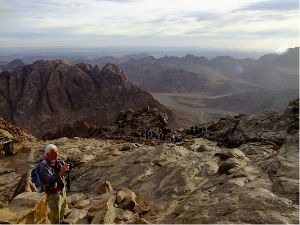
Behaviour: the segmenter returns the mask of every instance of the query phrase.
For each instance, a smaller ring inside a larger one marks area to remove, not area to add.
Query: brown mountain
[[[74,66],[65,61],[60,60],[50,61],[41,60],[17,69],[13,73],[3,72],[0,75],[0,113],[5,119],[29,130],[36,136],[41,136],[48,132],[53,132],[66,126],[74,124],[77,121],[85,121],[99,126],[107,124],[114,120],[117,115],[121,110],[129,108],[138,108],[148,106],[157,108],[166,113],[171,114],[168,110],[160,104],[148,93],[137,87],[128,81],[125,75],[118,66],[112,64],[108,64],[101,70],[88,64],[78,64]]]
[[[260,58],[259,60],[264,63],[279,67],[291,68],[297,70],[299,69],[299,47],[294,47],[296,48],[291,48],[287,49],[287,51],[282,54],[267,54],[261,57]]]

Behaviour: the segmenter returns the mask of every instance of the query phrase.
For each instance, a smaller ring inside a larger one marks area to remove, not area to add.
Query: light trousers
[[[47,202],[49,210],[48,217],[49,221],[50,219],[51,224],[60,224],[63,219],[65,211],[67,205],[66,192],[65,187],[61,193],[53,194],[51,194],[47,195]]]

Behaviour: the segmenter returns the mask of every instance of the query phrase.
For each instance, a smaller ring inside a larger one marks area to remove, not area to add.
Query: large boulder
[[[71,211],[67,216],[66,221],[72,223],[84,223],[101,224],[124,223],[135,223],[135,221],[142,221],[142,215],[150,210],[149,206],[146,202],[142,201],[137,201],[137,195],[130,189],[125,187],[121,187],[118,191],[113,191],[110,181],[106,181],[96,188],[96,192],[87,195],[83,194],[73,194],[68,197],[68,200]],[[144,220],[144,222],[148,222]]]
[[[15,197],[11,203],[6,208],[0,209],[0,223],[21,223],[34,224],[49,223],[47,217],[47,213],[46,195],[42,193],[34,192],[24,192],[19,195]]]
[[[24,192],[38,192],[38,191],[34,184],[32,183],[31,178],[31,170],[29,170],[25,172],[21,177],[13,194],[10,200],[10,201],[12,200],[18,195]]]
[[[113,191],[113,189],[111,183],[109,181],[105,181],[104,183],[99,186],[96,190],[96,193],[101,194],[99,195],[107,193],[111,191]]]

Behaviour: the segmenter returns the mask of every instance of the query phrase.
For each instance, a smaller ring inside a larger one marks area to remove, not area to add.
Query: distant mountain
[[[110,56],[96,57],[90,58],[74,57],[68,57],[69,61],[73,64],[82,63],[82,62],[96,66],[97,65],[102,68],[104,66],[108,63],[119,65],[120,64],[128,61],[132,59],[140,59],[144,58],[149,57],[149,55],[145,53],[143,53],[139,54],[126,55],[119,57]]]
[[[166,113],[170,114],[170,111],[159,103],[148,93],[137,87],[128,81],[122,70],[117,66],[112,64],[108,64],[100,70],[97,66],[93,68],[91,65],[81,63],[74,66],[65,61],[59,60],[49,61],[39,60],[32,64],[17,68],[13,73],[5,72],[0,73],[0,115],[9,121],[19,126],[26,128],[35,135],[40,137],[47,132],[53,132],[66,126],[74,124],[77,121],[85,121],[99,126],[111,123],[116,117],[121,110],[131,108],[139,108],[148,106],[155,107]]]
[[[243,82],[235,81],[229,79],[223,76],[217,71],[212,69],[206,65],[202,66],[202,64],[198,65],[196,60],[189,62],[189,58],[193,57],[189,56],[181,59],[174,57],[166,57],[159,59],[152,57],[142,58],[144,59],[133,60],[120,64],[120,66],[128,76],[128,79],[143,89],[150,92],[173,93],[201,93],[211,95],[220,95],[228,93],[237,93],[246,90],[251,90],[256,89],[256,87]],[[202,56],[200,60],[203,64],[207,63]],[[197,59],[197,56],[192,58]]]
[[[242,91],[251,91],[261,89],[272,89],[293,88],[298,89],[299,77],[299,48],[290,49],[285,53],[280,55],[274,54],[262,56],[258,61],[250,58],[242,59],[238,59],[228,56],[219,56],[209,60],[204,57],[200,57],[191,55],[187,55],[181,58],[177,57],[165,57],[157,59],[153,57],[149,57],[128,61],[120,64],[120,67],[125,71],[128,76],[129,80],[146,90],[153,92],[203,92],[216,95],[221,94],[230,94]],[[231,87],[224,89],[227,86]]]
[[[0,71],[6,71],[11,72],[17,68],[18,67],[23,67],[25,65],[23,61],[20,59],[15,59],[7,63],[5,62],[0,63]]]
[[[235,59],[231,57],[227,56],[222,56],[214,58],[210,62],[211,67],[218,71],[223,75],[231,79],[238,81],[245,82],[249,84],[258,86],[262,88],[270,89],[274,89],[291,88],[299,89],[299,48],[293,48],[295,49],[290,49],[285,53],[280,55],[276,54],[270,54],[262,56],[259,60],[254,60],[249,58],[243,59]]]
[[[299,68],[299,47],[294,47],[296,48],[289,48],[285,53],[281,54],[268,54],[263,56],[259,58],[259,62],[260,61],[267,64],[275,66],[280,67],[290,68],[298,70]]]

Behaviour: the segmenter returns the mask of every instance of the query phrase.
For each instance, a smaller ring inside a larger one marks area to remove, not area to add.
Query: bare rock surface
[[[35,194],[25,188],[23,193],[16,195],[9,204],[7,200],[12,196],[24,171],[33,167],[43,154],[43,149],[47,144],[52,143],[58,146],[62,157],[67,158],[75,164],[71,172],[71,190],[68,194],[68,204],[70,211],[67,215],[66,220],[72,223],[161,223],[165,224],[178,223],[216,224],[220,223],[277,224],[299,224],[299,129],[293,124],[298,117],[296,107],[288,107],[284,114],[275,114],[265,119],[265,126],[261,125],[258,119],[259,127],[264,128],[264,138],[258,139],[246,139],[234,148],[223,147],[219,148],[214,141],[205,138],[187,137],[184,141],[174,144],[163,143],[157,146],[152,146],[126,142],[118,140],[105,140],[78,138],[61,138],[49,141],[34,141],[23,145],[31,151],[1,159],[0,169],[1,195],[9,198],[1,198],[1,222],[20,222],[31,221],[28,214],[23,214],[19,217],[14,217],[9,209],[14,207],[19,198],[28,199],[28,203],[35,202],[34,204],[21,204],[24,208],[38,217],[38,208],[34,206],[40,201],[30,201]],[[254,134],[254,129],[250,123],[249,128]],[[274,120],[273,125],[269,122],[270,118]],[[280,135],[275,134],[278,130]]]
[[[126,143],[107,140],[103,140],[76,138],[70,139],[64,138],[52,141],[60,147],[62,156],[71,158],[75,161],[80,162],[80,166],[74,168],[72,172],[72,183],[69,195],[69,205],[71,212],[68,217],[69,221],[75,223],[130,223],[142,219],[150,223],[293,223],[299,223],[298,215],[299,207],[298,196],[299,180],[298,167],[298,134],[290,135],[283,146],[277,151],[272,150],[272,145],[249,143],[235,149],[219,148],[213,142],[203,138],[197,138],[187,141],[182,146],[164,144],[157,146],[141,146],[133,144],[129,151],[120,151]],[[94,191],[108,180],[113,189],[106,193],[99,195]],[[45,146],[46,142],[36,142],[33,147],[38,150]],[[202,145],[207,146],[207,151],[197,153],[197,149]],[[134,193],[130,198],[125,201],[128,195],[128,189]],[[257,151],[249,153],[254,146]],[[121,154],[111,154],[114,150]],[[42,153],[37,151],[36,156]],[[224,165],[229,165],[228,170]]]

